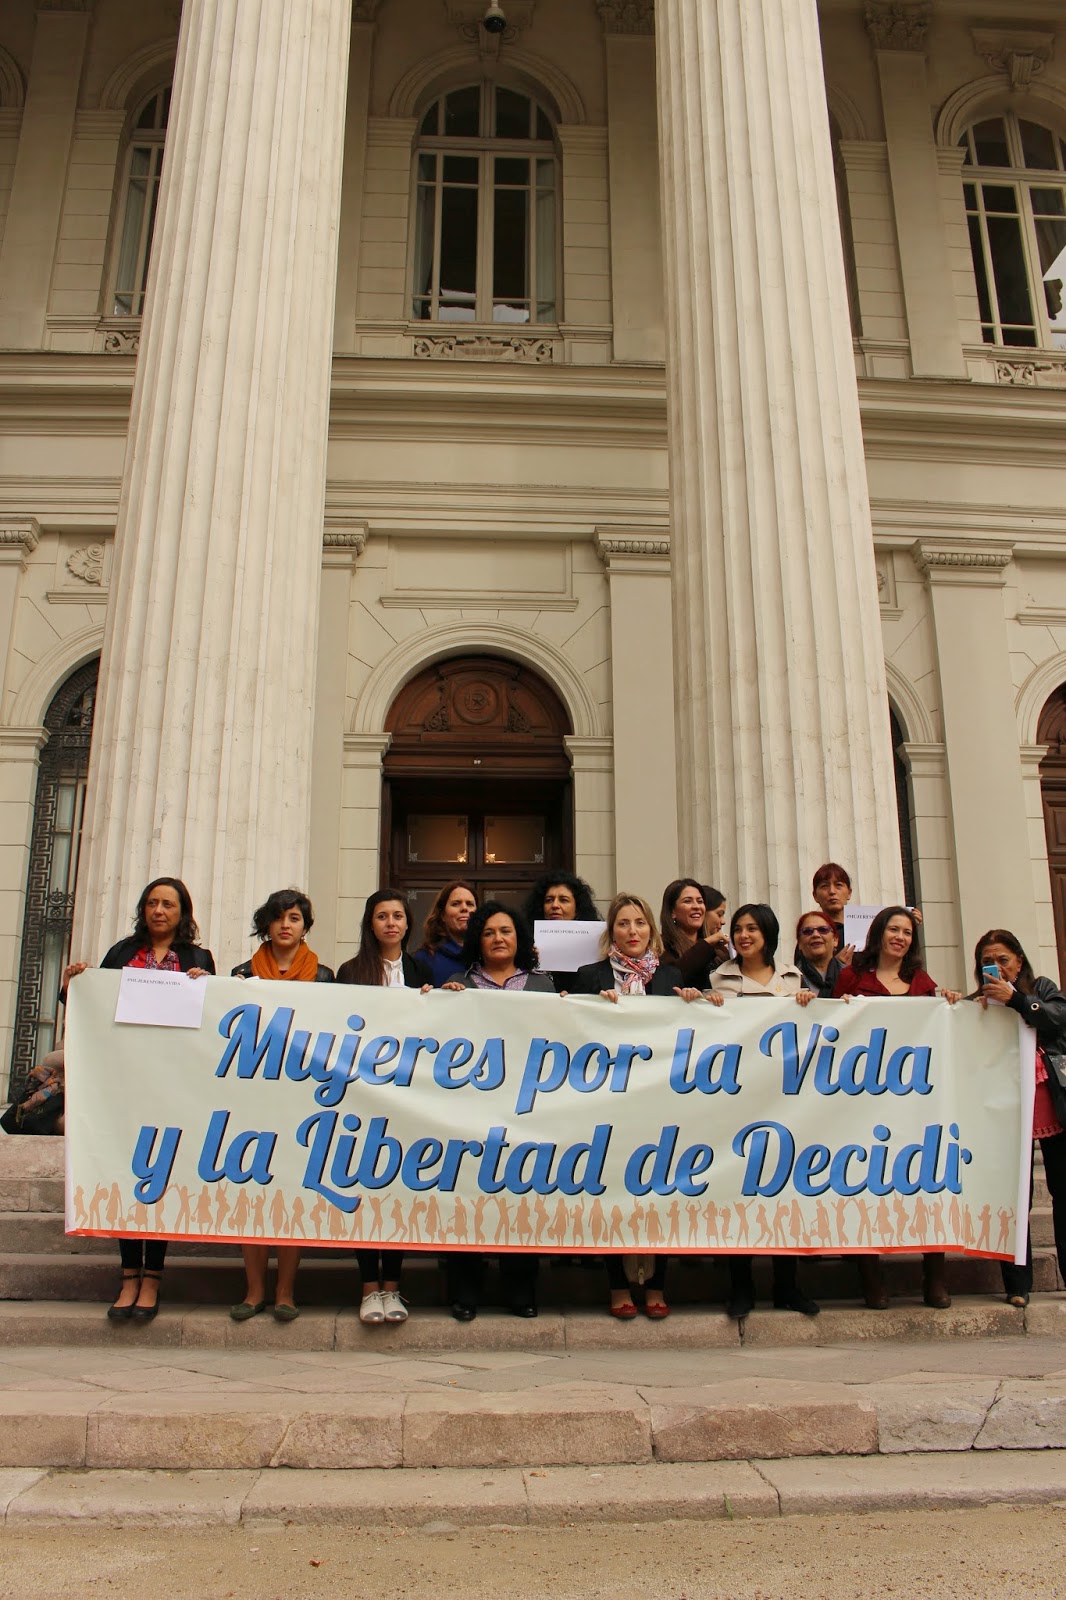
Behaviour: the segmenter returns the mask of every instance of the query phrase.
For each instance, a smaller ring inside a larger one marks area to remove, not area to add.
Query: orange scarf
[[[279,970],[269,941],[264,941],[252,957],[251,964],[253,975],[260,979],[290,981],[315,981],[319,966],[317,955],[304,943],[299,946],[289,967],[284,973]]]

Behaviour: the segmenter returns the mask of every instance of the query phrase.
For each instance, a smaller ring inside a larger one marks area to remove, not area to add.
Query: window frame
[[[556,119],[545,102],[527,87],[484,77],[478,82],[463,81],[439,88],[420,110],[412,152],[406,301],[408,325],[415,331],[431,328],[460,332],[469,330],[520,333],[526,330],[557,330],[562,320],[562,161],[556,133]],[[478,206],[474,318],[470,321],[440,317],[442,207],[445,156],[474,157],[478,163]],[[531,163],[531,181],[522,191],[528,196],[528,234],[526,249],[530,293],[520,298],[494,295],[495,160],[517,158]],[[495,133],[472,136],[421,133],[426,116],[449,95],[475,86],[480,90],[479,127],[494,127],[495,92],[500,88],[522,96],[548,121],[552,138],[500,138]],[[538,320],[538,307],[545,302],[536,279],[537,199],[542,187],[536,181],[536,162],[546,159],[553,162],[554,237],[552,317]],[[428,292],[418,288],[420,195],[427,185],[419,175],[422,155],[436,156],[431,272]],[[497,320],[494,315],[497,298],[503,305],[510,299],[527,299],[530,313],[528,321]],[[416,315],[416,301],[428,301],[430,315],[423,317]]]
[[[165,153],[173,86],[170,80],[157,85],[140,98],[130,115],[122,157],[114,211],[114,225],[109,258],[104,317],[106,321],[124,324],[140,321],[142,317],[158,210],[158,199]],[[116,303],[119,293],[118,276],[126,237],[134,156],[138,147],[149,151],[149,168],[146,178],[146,202],[139,229],[133,277],[134,287],[128,290],[135,309],[120,309]],[[138,123],[156,100],[165,108],[163,121],[149,128],[141,128]]]
[[[1057,187],[1063,193],[1066,212],[1066,137],[1055,125],[1032,116],[1021,117],[1011,108],[986,111],[971,120],[957,142],[968,158],[961,169],[964,208],[972,256],[974,252],[974,221],[981,241],[983,275],[991,316],[986,319],[981,308],[981,286],[975,259],[974,276],[979,306],[979,320],[984,348],[1035,351],[1062,356],[1066,351],[1066,329],[1060,331],[1061,343],[1055,343],[1056,334],[1049,317],[1032,190]],[[1018,323],[1004,323],[988,226],[988,216],[1017,216],[1032,315],[1033,343],[1017,342],[1010,335],[1029,326]],[[1043,169],[1025,166],[1020,123],[1032,123],[1050,133],[1058,141],[1063,166]],[[1011,165],[998,167],[979,164],[973,131],[984,122],[999,121],[1005,125]],[[1013,189],[1017,208],[1015,213],[989,211],[983,192],[986,185]],[[965,192],[971,185],[976,191],[976,205],[971,208]],[[990,327],[993,338],[985,336]]]

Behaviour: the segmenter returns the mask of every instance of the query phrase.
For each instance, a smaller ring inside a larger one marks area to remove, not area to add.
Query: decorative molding
[[[1002,587],[1005,582],[1005,573],[1013,558],[1014,542],[1007,540],[997,540],[978,543],[962,540],[939,540],[917,539],[912,546],[912,553],[919,572],[929,585],[951,583],[972,587]]]
[[[1066,388],[1066,360],[1013,360],[995,359],[995,374],[997,383],[1013,386],[1036,388]]]
[[[98,102],[99,109],[129,110],[129,102],[135,91],[150,74],[158,73],[161,83],[172,78],[177,48],[177,36],[173,35],[142,47],[125,59],[108,78],[101,89]]]
[[[68,555],[65,565],[72,577],[89,586],[102,587],[105,554],[103,546],[99,544],[93,544],[88,546],[76,548]]]
[[[1012,102],[1010,84],[1004,74],[1000,73],[973,80],[963,85],[946,100],[936,120],[936,139],[938,146],[954,149],[972,122],[1010,106]],[[1025,114],[1030,115],[1043,104],[1056,121],[1066,117],[1066,89],[1049,77],[1041,76],[1033,80],[1029,88],[1030,100]]]
[[[138,355],[139,351],[141,334],[140,325],[136,329],[124,330],[113,328],[104,333],[102,346],[104,353],[115,355]]]
[[[1019,30],[975,28],[971,33],[975,51],[993,70],[1007,74],[1012,89],[1024,91],[1044,69],[1054,55],[1055,33],[1028,29]]]
[[[597,0],[597,9],[606,34],[652,35],[655,29],[654,0]]]
[[[1066,652],[1059,652],[1036,666],[1017,692],[1015,703],[1020,746],[1024,747],[1038,745],[1041,718],[1047,701],[1066,680]]]
[[[22,73],[14,58],[0,46],[0,106],[7,110],[22,110],[25,98],[25,86]]]
[[[0,560],[9,552],[17,552],[16,559],[22,561],[38,547],[40,536],[40,525],[35,517],[14,519],[0,519]]]
[[[881,615],[883,620],[898,620],[902,613],[898,600],[895,569],[892,551],[877,552],[875,566]]]
[[[357,529],[348,528],[331,528],[327,526],[323,536],[323,548],[329,550],[347,550],[353,552],[355,556],[361,555],[365,550],[368,539],[368,532],[365,526]]]
[[[663,536],[626,536],[613,533],[603,533],[597,530],[595,537],[596,550],[608,571],[615,560],[640,559],[663,562],[668,561],[671,550],[670,538]]]
[[[413,354],[416,358],[470,360],[543,364],[554,362],[556,349],[551,338],[523,337],[501,337],[485,334],[474,335],[422,336],[414,340]]]
[[[875,49],[922,52],[925,48],[931,10],[930,0],[867,0],[865,11],[866,27]]]

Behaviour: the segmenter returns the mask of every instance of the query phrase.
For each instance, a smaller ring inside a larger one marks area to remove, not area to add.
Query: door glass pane
[[[485,865],[543,864],[545,848],[545,825],[543,816],[485,816]]]
[[[423,927],[439,892],[439,885],[425,887],[410,887],[405,891],[411,910],[411,930],[407,948],[413,952],[421,946],[423,939]]]
[[[465,864],[468,859],[468,842],[469,828],[467,816],[445,815],[411,815],[407,821],[407,854],[409,863],[431,862]]]

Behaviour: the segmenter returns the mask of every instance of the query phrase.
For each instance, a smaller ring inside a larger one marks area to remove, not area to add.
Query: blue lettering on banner
[[[925,1095],[933,1092],[930,1080],[931,1050],[927,1047],[901,1046],[884,1061],[887,1033],[884,1028],[872,1029],[868,1043],[849,1047],[837,1064],[834,1051],[840,1034],[836,1028],[817,1023],[812,1026],[806,1047],[800,1055],[798,1025],[791,1021],[774,1025],[761,1038],[758,1046],[764,1055],[773,1058],[775,1045],[780,1043],[782,1064],[782,1092],[787,1095],[799,1095],[813,1061],[815,1091],[822,1096],[842,1092],[849,1096],[893,1094],[899,1096],[914,1093]]]
[[[885,1124],[874,1125],[870,1147],[848,1143],[835,1152],[817,1143],[797,1152],[795,1138],[789,1129],[777,1121],[750,1123],[736,1134],[732,1146],[734,1154],[745,1160],[742,1193],[746,1196],[776,1197],[791,1182],[799,1195],[815,1197],[831,1192],[841,1196],[854,1196],[867,1192],[876,1195],[950,1192],[961,1195],[960,1167],[972,1161],[972,1153],[960,1145],[960,1129],[954,1122],[949,1127],[950,1142],[943,1151],[943,1127],[938,1124],[927,1125],[921,1144],[906,1144],[893,1156],[890,1149],[891,1131]]]
[[[182,1129],[173,1126],[164,1128],[157,1155],[155,1151],[155,1143],[160,1134],[158,1128],[146,1125],[142,1127],[136,1144],[132,1161],[132,1171],[137,1181],[134,1186],[134,1197],[138,1201],[149,1206],[161,1199],[169,1183],[181,1137]]]

